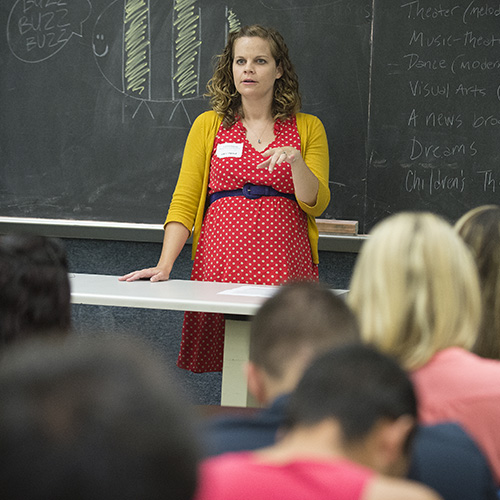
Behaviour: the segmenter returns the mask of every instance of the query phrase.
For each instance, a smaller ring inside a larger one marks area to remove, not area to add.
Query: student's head
[[[359,340],[359,333],[354,315],[343,299],[337,296],[327,286],[317,283],[304,281],[291,283],[281,286],[277,293],[263,304],[252,319],[251,326],[251,338],[249,358],[249,387],[258,400],[267,403],[279,394],[291,391],[295,386],[303,371],[312,358],[319,353],[331,347]]]
[[[477,265],[480,279],[483,313],[479,335],[473,350],[481,356],[489,358],[500,359],[500,205],[485,205],[470,210],[459,219],[455,225],[455,229],[471,250]]]
[[[15,500],[65,500],[69,499],[94,500],[117,498],[134,500],[170,498],[180,500],[191,499],[196,485],[197,451],[193,431],[187,411],[172,393],[172,381],[159,361],[141,345],[116,339],[107,341],[91,339],[78,343],[73,339],[60,344],[34,339],[11,347],[0,365],[0,498]]]
[[[335,423],[339,430],[342,451],[350,458],[384,473],[402,474],[406,466],[417,415],[417,402],[412,384],[407,374],[394,359],[370,346],[356,343],[335,348],[318,356],[306,370],[296,389],[291,395],[286,416],[284,430],[288,433],[301,429],[311,429],[321,425]]]
[[[71,324],[71,312],[70,289],[68,274],[68,267],[65,250],[61,242],[56,239],[24,234],[12,234],[0,236],[0,346],[37,334],[68,332]]]
[[[234,45],[237,40],[244,37],[258,37],[268,42],[270,51],[276,65],[282,72],[281,77],[276,80],[275,84],[272,108],[273,119],[284,119],[295,114],[300,110],[301,104],[299,89],[298,78],[288,53],[288,48],[282,36],[277,30],[259,25],[243,26],[237,31],[230,33],[225,49],[218,57],[214,74],[207,87],[213,109],[224,118],[225,124],[229,126],[233,124],[237,114],[241,114],[241,98],[236,89],[233,76]]]
[[[377,346],[384,351],[397,357],[406,368],[412,370],[424,365],[437,352],[448,347],[455,346],[470,349],[476,340],[481,312],[479,285],[476,267],[471,254],[448,222],[430,213],[408,213],[404,212],[389,217],[376,225],[361,250],[354,268],[348,301],[358,318],[363,339]]]

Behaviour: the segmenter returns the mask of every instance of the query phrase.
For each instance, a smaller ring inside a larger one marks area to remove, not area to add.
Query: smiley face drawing
[[[96,57],[104,57],[108,54],[109,50],[109,47],[105,40],[105,36],[106,35],[97,33],[94,38],[93,45],[93,51]]]

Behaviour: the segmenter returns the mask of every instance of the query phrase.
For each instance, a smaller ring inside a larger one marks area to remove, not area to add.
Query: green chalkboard
[[[453,221],[470,208],[485,203],[500,203],[500,3],[475,0],[458,0],[441,2],[385,0],[375,4],[373,26],[373,45],[370,86],[368,161],[364,221],[366,229],[388,214],[403,210],[432,210]]]
[[[178,174],[184,143],[194,118],[209,107],[203,95],[213,68],[213,56],[222,51],[228,31],[239,24],[260,23],[278,28],[286,39],[300,79],[304,111],[319,116],[326,128],[330,144],[332,201],[324,216],[362,221],[365,216],[369,87],[371,48],[371,1],[279,0],[221,2],[217,0],[2,0],[0,7],[0,216],[145,223],[163,223]]]

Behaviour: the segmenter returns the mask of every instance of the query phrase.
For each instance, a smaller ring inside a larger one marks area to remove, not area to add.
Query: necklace
[[[257,140],[258,144],[261,144],[262,140],[261,142],[262,137],[267,129],[270,123],[273,123],[271,122],[266,122],[265,126],[262,130],[260,136],[259,136],[253,131],[248,126],[248,124],[245,124],[247,130],[251,132]]]

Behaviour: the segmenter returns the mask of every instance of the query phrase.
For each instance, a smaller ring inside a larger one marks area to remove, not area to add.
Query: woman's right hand
[[[119,281],[125,281],[130,282],[142,279],[148,279],[153,282],[165,281],[169,279],[170,272],[164,268],[158,267],[152,267],[145,269],[134,271],[123,276],[119,277]]]
[[[126,281],[130,282],[142,279],[148,279],[152,282],[164,281],[168,280],[175,261],[183,247],[190,234],[186,227],[180,223],[174,222],[170,222],[165,226],[164,238],[161,255],[156,266],[131,272],[119,278],[120,281]]]

